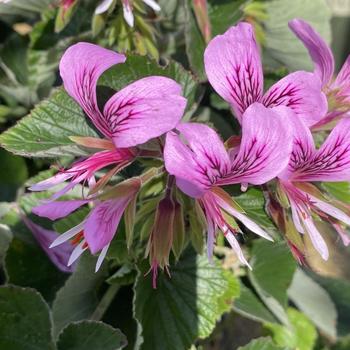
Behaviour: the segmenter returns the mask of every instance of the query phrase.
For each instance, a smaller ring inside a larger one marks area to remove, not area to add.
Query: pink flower
[[[96,84],[103,72],[114,65],[125,62],[125,56],[90,43],[79,43],[70,47],[64,54],[60,63],[60,73],[66,90],[71,97],[76,100],[93,123],[108,140],[73,137],[75,141],[91,148],[106,149],[96,153],[84,160],[76,163],[69,169],[61,171],[53,177],[30,187],[31,191],[42,191],[69,180],[69,184],[52,196],[51,200],[55,200],[73,188],[79,183],[89,183],[95,193],[116,173],[131,163],[139,152],[135,147],[163,134],[176,126],[182,117],[187,100],[181,96],[181,86],[171,79],[165,77],[155,76],[147,77],[134,82],[117,92],[108,100],[101,111],[97,103]],[[59,202],[43,205],[33,210],[39,215],[45,215],[53,219],[65,216],[89,201],[84,199],[79,201]],[[112,166],[111,170],[94,186],[94,173],[108,166]]]
[[[218,94],[231,105],[236,117],[241,121],[244,112],[253,102],[259,102],[267,107],[286,106],[292,109],[306,124],[310,126],[318,122],[325,114],[327,110],[327,103],[325,95],[321,91],[321,84],[318,78],[311,73],[302,71],[295,72],[288,75],[275,84],[263,95],[263,72],[259,50],[256,41],[252,25],[245,23],[240,23],[236,26],[232,27],[222,35],[219,35],[212,39],[205,50],[204,59],[206,73],[210,83]]]
[[[74,248],[75,247],[67,242],[63,244],[59,247],[52,249],[49,248],[52,243],[59,235],[54,231],[46,229],[36,224],[29,219],[24,215],[22,215],[22,220],[24,223],[32,233],[34,237],[40,246],[44,251],[48,257],[56,267],[60,270],[64,272],[73,272],[76,265],[67,266],[68,260]]]
[[[233,201],[229,195],[218,186],[222,185],[243,183],[258,185],[266,182],[277,176],[288,163],[292,147],[291,130],[288,120],[295,117],[293,112],[288,108],[282,106],[269,109],[258,103],[254,103],[243,113],[242,122],[242,139],[237,149],[228,152],[217,134],[209,126],[192,123],[182,123],[177,128],[178,132],[168,132],[164,152],[165,165],[168,172],[176,177],[177,186],[185,193],[198,201],[206,217],[208,233],[207,245],[209,258],[211,257],[216,233],[218,229],[222,232],[243,263],[248,264],[243,255],[235,236],[238,231],[237,227],[232,227],[226,218],[228,214],[240,221],[250,230],[263,237],[271,240],[268,234],[246,216],[240,207]]]
[[[308,234],[315,248],[320,254],[324,260],[328,259],[329,254],[327,246],[324,240],[314,224],[313,218],[315,215],[329,221],[336,229],[340,235],[344,243],[348,244],[349,239],[344,236],[344,234],[337,221],[350,225],[350,217],[337,207],[329,203],[319,190],[307,182],[320,181],[334,182],[341,181],[350,181],[350,119],[342,119],[333,130],[320,148],[316,149],[311,132],[305,124],[298,120],[294,119],[295,130],[294,143],[292,154],[288,167],[279,175],[281,187],[288,196],[291,208],[293,221],[298,232]]]
[[[322,87],[327,95],[329,102],[330,110],[325,119],[321,121],[320,126],[332,120],[337,117],[342,116],[350,110],[350,55],[346,60],[337,77],[333,78],[334,74],[334,58],[331,50],[327,44],[317,32],[306,22],[300,19],[295,19],[289,22],[289,27],[302,42],[309,52],[309,53],[314,64],[314,73],[322,82]]]
[[[132,0],[120,0],[122,1],[123,11],[124,18],[130,27],[134,27],[134,18],[132,6]],[[95,14],[101,14],[106,12],[112,5],[114,1],[115,0],[103,0],[97,7],[95,11]],[[142,0],[145,4],[152,8],[155,11],[160,11],[160,6],[153,0]]]
[[[107,253],[110,243],[115,235],[122,216],[129,203],[137,196],[141,185],[141,180],[138,178],[132,178],[117,185],[108,193],[103,195],[103,200],[94,200],[94,207],[84,220],[79,224],[61,235],[51,244],[50,248],[53,248],[66,242],[73,239],[73,243],[77,244],[70,257],[68,262],[68,266],[74,263],[87,248],[93,254],[100,252],[96,265],[96,271],[99,269]]]

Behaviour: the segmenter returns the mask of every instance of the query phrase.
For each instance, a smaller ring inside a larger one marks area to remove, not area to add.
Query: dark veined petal
[[[230,103],[235,113],[236,117],[240,120],[243,113],[249,105],[261,99],[263,90],[263,75],[260,54],[256,41],[253,28],[250,24],[242,22],[226,31],[223,35],[219,35],[210,41],[205,51],[204,57],[205,69],[209,82],[220,96]]]
[[[294,33],[302,42],[309,52],[314,64],[314,70],[315,74],[319,77],[322,83],[322,87],[328,84],[332,78],[334,71],[334,58],[330,48],[319,34],[306,22],[300,19],[294,19],[289,22],[289,27]]]
[[[220,185],[240,183],[262,184],[274,178],[287,166],[292,149],[292,126],[289,120],[296,117],[292,110],[283,106],[272,108],[267,108],[259,103],[255,103],[247,109],[242,118],[242,138],[239,150],[232,163],[230,172],[216,183]]]
[[[195,197],[200,197],[216,182],[217,178],[223,176],[229,169],[229,158],[222,141],[215,131],[206,125],[194,123],[183,123],[178,126],[180,135],[173,132],[167,134],[164,152],[165,165],[168,172],[176,177],[178,187],[184,192],[190,196]]]
[[[139,80],[129,85],[111,97],[107,102],[104,108],[104,113],[105,119],[116,147],[129,147],[144,143],[153,138],[159,136],[176,127],[183,115],[186,104],[186,99],[181,96],[181,86],[173,80],[165,77],[155,76],[151,76]]]
[[[319,150],[311,154],[310,151],[304,159],[299,157],[299,161],[289,164],[289,178],[298,181],[350,181],[350,119],[342,119],[332,131]],[[304,141],[303,147],[304,153],[311,149],[311,140],[308,147]]]
[[[90,43],[80,42],[68,48],[65,52],[61,59],[59,67],[64,86],[69,95],[76,100],[95,125],[105,136],[110,137],[110,132],[106,123],[97,105],[96,86],[98,80],[102,73],[113,65],[125,62],[126,57],[123,55]]]
[[[298,116],[302,120],[309,126],[312,126],[323,118],[327,112],[327,108],[328,108],[326,96],[321,90],[321,84],[319,79],[312,73],[300,71],[289,74],[272,86],[265,94],[261,102],[267,107],[284,106],[290,107]]]

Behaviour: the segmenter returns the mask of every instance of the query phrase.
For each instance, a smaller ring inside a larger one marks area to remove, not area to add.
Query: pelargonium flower
[[[327,103],[325,95],[321,91],[321,83],[317,77],[310,72],[299,71],[289,74],[269,88],[263,96],[263,72],[259,50],[256,41],[252,25],[243,22],[230,28],[222,35],[218,35],[209,42],[204,55],[205,70],[210,83],[218,94],[231,105],[236,117],[241,121],[244,112],[253,102],[261,102],[265,107],[285,106],[290,107],[309,127],[323,118],[327,110]]]
[[[181,86],[171,79],[159,76],[151,76],[136,81],[117,92],[107,101],[102,111],[98,106],[96,88],[98,80],[102,73],[115,64],[123,63],[126,58],[125,56],[90,43],[79,43],[70,47],[64,54],[60,62],[60,72],[65,89],[68,93],[81,107],[99,131],[105,136],[106,140],[99,139],[75,137],[76,142],[89,147],[105,150],[96,153],[84,160],[76,163],[69,169],[61,171],[51,178],[34,185],[30,189],[35,192],[45,190],[71,179],[69,184],[55,194],[51,199],[55,200],[70,190],[79,183],[84,183],[94,180],[94,174],[99,170],[108,166],[113,167],[97,184],[97,188],[106,183],[111,176],[132,162],[138,154],[137,146],[157,137],[174,128],[182,117],[187,100],[181,96]],[[65,211],[60,211],[61,215],[67,215],[80,205],[84,205],[86,200],[73,201],[64,206],[57,201],[57,206],[65,208]],[[49,209],[53,211],[55,203],[51,203]],[[43,206],[39,209],[44,210]]]
[[[100,252],[96,265],[96,271],[100,268],[109,248],[110,244],[116,233],[119,223],[124,212],[128,206],[134,199],[137,195],[140,189],[142,183],[140,178],[131,178],[120,183],[111,190],[93,201],[94,207],[83,221],[77,225],[61,235],[51,244],[50,249],[62,244],[64,244],[71,239],[76,246],[72,252],[68,261],[68,266],[74,263],[87,248],[93,254]]]
[[[319,77],[322,82],[322,87],[328,98],[330,110],[327,116],[322,122],[321,125],[343,115],[350,110],[350,55],[346,60],[337,76],[334,78],[335,69],[334,66],[334,58],[331,49],[319,34],[306,22],[300,19],[295,19],[289,22],[289,27],[302,42],[308,51],[314,64],[314,74]]]
[[[256,185],[262,184],[276,177],[288,163],[292,147],[291,129],[288,120],[295,117],[294,113],[288,108],[282,106],[269,109],[258,103],[253,103],[244,113],[242,119],[242,138],[238,148],[230,152],[226,150],[224,144],[214,130],[205,125],[193,123],[185,123],[178,125],[177,132],[171,132],[167,134],[164,152],[165,165],[168,172],[176,177],[176,184],[184,193],[196,199],[202,208],[206,218],[208,234],[207,244],[209,257],[212,256],[215,237],[218,228],[222,232],[242,262],[249,266],[243,255],[235,236],[237,229],[231,226],[226,217],[230,215],[240,221],[250,230],[267,239],[272,239],[259,226],[246,216],[240,208],[220,186],[229,184],[248,183]]]
[[[130,27],[134,27],[134,18],[132,4],[132,0],[121,0],[123,8],[123,15],[125,20]],[[97,7],[95,11],[95,14],[101,14],[106,12],[112,5],[114,1],[115,0],[103,0]],[[160,6],[153,0],[142,0],[145,4],[152,8],[155,11],[160,11]]]
[[[350,217],[336,206],[332,205],[316,187],[308,182],[317,182],[324,181],[331,182],[346,181],[350,181],[350,119],[342,119],[333,130],[320,148],[316,149],[311,132],[305,124],[298,120],[294,120],[295,132],[293,149],[291,158],[287,168],[279,175],[281,187],[289,199],[294,225],[298,232],[308,234],[315,248],[320,254],[324,260],[328,259],[329,254],[327,246],[325,242],[314,223],[313,217],[319,217],[331,223],[340,235],[345,244],[349,244],[349,239],[341,227],[340,222],[350,225]]]
[[[74,246],[68,242],[66,242],[59,247],[53,248],[55,249],[50,249],[50,246],[57,237],[59,237],[58,233],[52,230],[48,230],[30,220],[27,216],[21,215],[22,220],[27,227],[32,233],[34,237],[40,246],[52,262],[57,268],[63,272],[68,272],[70,273],[74,271],[75,265],[67,266],[68,261],[70,256],[73,252]]]

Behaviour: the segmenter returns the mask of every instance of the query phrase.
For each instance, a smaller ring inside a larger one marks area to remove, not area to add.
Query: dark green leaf
[[[95,321],[84,321],[70,324],[65,328],[59,336],[57,344],[57,349],[60,350],[118,350],[123,349],[127,344],[126,337],[118,330],[104,323]]]
[[[288,248],[284,242],[274,243],[264,240],[256,240],[253,245],[251,263],[252,269],[249,273],[249,277],[256,290],[263,301],[281,322],[288,324],[288,318],[285,312],[285,308],[287,307],[287,290],[292,280],[296,268],[296,264]]]
[[[0,142],[4,148],[16,154],[35,157],[58,157],[64,155],[81,155],[85,153],[68,138],[71,136],[88,136],[97,137],[96,133],[89,125],[87,119],[81,109],[67,94],[63,89],[57,89],[50,98],[42,102],[33,109],[30,115],[25,117],[13,127],[0,136]]]
[[[58,291],[52,307],[54,326],[54,332],[56,337],[64,327],[71,322],[82,320],[91,316],[98,304],[98,289],[104,280],[106,273],[106,265],[102,265],[99,271],[95,273],[96,258],[90,255],[90,253],[85,253],[80,259],[75,272],[70,276],[63,287]]]
[[[33,290],[12,286],[0,287],[0,348],[5,350],[56,350],[52,339],[51,328],[52,323],[48,306],[42,298],[39,293]]]
[[[244,316],[260,322],[277,322],[276,318],[273,315],[266,307],[263,303],[253,291],[245,286],[246,285],[241,284],[240,290],[241,292],[239,298],[234,301],[234,310]]]
[[[239,283],[230,272],[224,270],[217,265],[209,263],[207,257],[199,256],[190,249],[184,252],[178,263],[171,266],[171,278],[163,273],[159,275],[157,282],[157,289],[152,289],[152,274],[144,275],[148,268],[147,264],[142,264],[135,286],[134,310],[136,319],[141,323],[143,342],[140,349],[145,350],[151,349],[156,350],[186,350],[198,338],[204,338],[210,335],[217,321],[225,311],[229,310],[233,299],[239,295]]]

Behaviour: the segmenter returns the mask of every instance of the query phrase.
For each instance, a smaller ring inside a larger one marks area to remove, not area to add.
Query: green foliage
[[[284,347],[280,347],[274,344],[273,341],[269,338],[260,338],[252,340],[249,344],[248,344],[242,347],[239,347],[238,350],[288,350],[288,349]]]
[[[135,287],[134,314],[139,323],[143,341],[139,349],[146,350],[151,349],[158,350],[165,348],[171,350],[187,349],[198,338],[204,338],[210,335],[217,321],[225,311],[229,311],[232,300],[239,296],[239,283],[229,272],[225,271],[216,264],[210,264],[206,257],[197,255],[190,249],[185,252],[177,263],[172,265],[169,278],[165,273],[160,273],[157,282],[157,289],[152,289],[152,275],[144,277],[147,267],[141,264]]]

